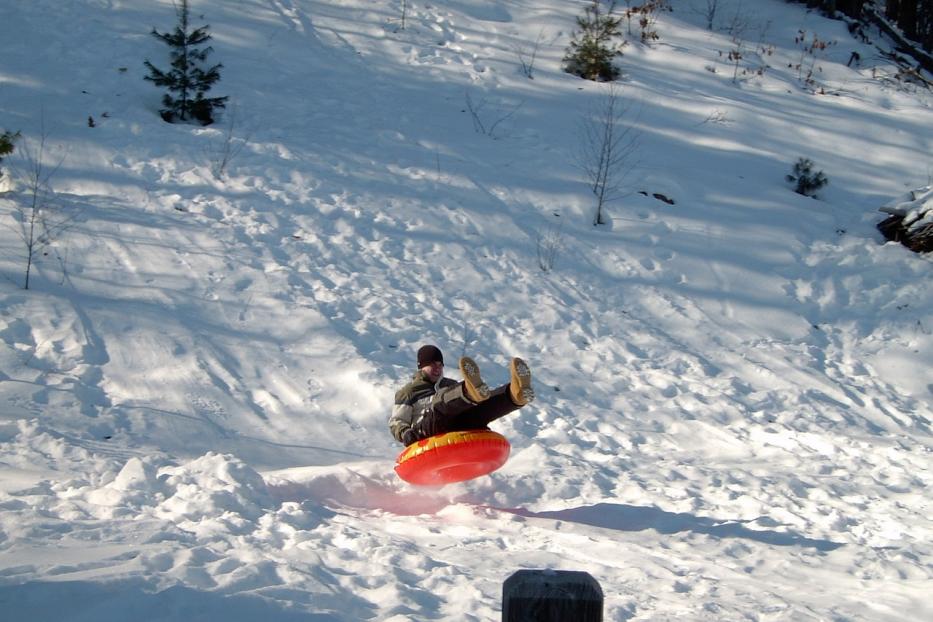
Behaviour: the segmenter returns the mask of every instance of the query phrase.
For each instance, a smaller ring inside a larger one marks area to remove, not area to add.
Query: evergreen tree
[[[207,126],[213,122],[213,112],[215,108],[224,108],[227,97],[206,97],[204,96],[220,78],[221,63],[204,70],[201,65],[212,51],[212,47],[197,48],[211,39],[207,25],[189,32],[189,17],[188,0],[182,0],[177,10],[179,22],[173,33],[161,33],[153,28],[152,34],[172,48],[170,54],[172,70],[164,71],[158,69],[148,59],[144,62],[150,73],[144,78],[158,86],[168,88],[169,92],[165,94],[162,101],[165,108],[159,112],[166,122],[186,121],[192,118]]]
[[[884,14],[891,22],[896,23],[906,37],[920,43],[927,52],[933,51],[933,0],[887,0],[884,4]]]
[[[0,162],[2,162],[3,158],[11,154],[14,150],[14,143],[20,136],[19,132],[14,133],[9,131],[4,130],[0,135]],[[0,176],[2,176],[2,171],[0,171]]]
[[[601,0],[593,0],[592,4],[584,8],[584,15],[576,18],[578,29],[570,43],[570,47],[564,58],[565,70],[588,80],[601,81],[611,81],[617,79],[620,72],[613,64],[614,57],[622,55],[621,48],[624,43],[615,43],[615,39],[622,36],[620,28],[622,18],[612,16],[616,6],[616,0],[609,0],[604,12]]]
[[[794,165],[792,173],[785,176],[787,181],[796,184],[795,191],[799,194],[810,197],[815,197],[817,191],[826,185],[829,181],[822,171],[814,172],[812,159],[804,158],[799,158]]]
[[[0,135],[0,162],[6,156],[12,153],[14,149],[14,142],[19,136],[19,132],[15,133],[7,131],[3,131]]]
[[[933,52],[933,0],[919,0],[918,3],[917,23],[918,39],[926,51]]]

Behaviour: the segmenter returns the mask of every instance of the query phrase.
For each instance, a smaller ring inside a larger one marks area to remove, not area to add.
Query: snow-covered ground
[[[600,581],[607,620],[931,620],[933,353],[931,260],[881,238],[878,207],[932,183],[933,92],[891,80],[896,69],[876,45],[853,38],[844,25],[779,0],[722,1],[710,32],[699,0],[675,2],[656,22],[660,40],[645,48],[634,33],[620,60],[625,119],[638,139],[624,198],[607,207],[608,225],[593,227],[594,201],[575,164],[583,115],[603,102],[608,87],[563,74],[560,61],[585,2],[560,0],[444,0],[408,2],[403,29],[401,0],[192,0],[194,23],[210,25],[223,78],[211,95],[230,95],[230,109],[215,126],[167,125],[157,116],[161,91],[143,80],[145,58],[165,67],[168,49],[148,33],[176,24],[170,0],[34,0],[6,4],[0,19],[0,128],[22,131],[19,155],[45,135],[52,204],[75,218],[33,269],[29,291],[22,290],[25,257],[11,210],[26,200],[21,184],[0,201],[0,612],[3,620],[496,620],[500,615],[502,582],[519,568],[584,570]],[[460,354],[474,355],[490,383],[504,382],[508,357],[519,354],[533,366],[538,400],[495,426],[513,445],[510,461],[492,476],[439,489],[413,489],[391,470],[399,450],[385,427],[394,390],[411,376],[416,348],[430,341],[444,349],[452,377]],[[803,156],[831,180],[818,200],[794,194],[784,177]],[[813,57],[795,39],[800,33],[831,44]],[[216,175],[228,130],[239,153]],[[555,250],[553,270],[540,269],[538,251]],[[531,80],[520,71],[539,41]],[[742,50],[738,75],[728,55]],[[815,84],[800,79],[812,65]]]

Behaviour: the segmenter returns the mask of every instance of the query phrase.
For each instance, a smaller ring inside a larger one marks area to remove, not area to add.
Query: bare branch
[[[499,117],[491,117],[496,119],[490,123],[490,118],[484,119],[488,115],[482,114],[487,102],[484,98],[478,105],[474,103],[468,90],[465,95],[467,109],[470,113],[475,132],[494,138],[498,138],[495,133],[498,126],[503,122],[510,118],[523,106],[524,102],[521,102],[510,109],[504,112],[500,109],[495,113]]]
[[[545,273],[550,272],[554,267],[558,253],[563,247],[563,242],[562,223],[555,224],[551,223],[543,233],[539,232],[537,236],[536,245],[537,258],[539,267]]]
[[[16,231],[23,243],[25,252],[24,289],[29,289],[32,270],[40,253],[57,239],[57,236],[69,228],[77,217],[77,212],[66,213],[54,206],[54,192],[51,186],[51,180],[59,170],[65,159],[64,153],[50,165],[48,160],[47,145],[48,135],[43,126],[37,141],[24,140],[17,152],[18,157],[13,166],[14,173],[23,190],[24,198],[16,201],[11,214],[17,224]]]
[[[544,29],[542,28],[539,32],[536,39],[533,44],[530,52],[521,44],[516,44],[513,48],[520,62],[522,72],[528,79],[534,79],[534,64],[544,36]]]
[[[238,107],[235,101],[229,106],[226,116],[226,125],[220,138],[210,141],[208,148],[208,152],[211,163],[211,170],[216,179],[221,179],[225,176],[227,167],[249,142],[251,135],[248,131],[244,136],[238,136]]]
[[[597,201],[593,225],[605,224],[603,213],[606,206],[624,195],[635,166],[634,158],[637,153],[639,135],[633,125],[625,123],[625,117],[629,116],[631,106],[621,100],[621,88],[614,83],[608,83],[605,94],[594,109],[584,116],[581,126],[581,146],[577,160],[587,182]]]

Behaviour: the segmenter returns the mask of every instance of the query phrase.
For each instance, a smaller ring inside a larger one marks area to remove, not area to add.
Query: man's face
[[[427,377],[433,382],[437,382],[443,376],[444,370],[444,363],[437,361],[435,361],[421,368]]]

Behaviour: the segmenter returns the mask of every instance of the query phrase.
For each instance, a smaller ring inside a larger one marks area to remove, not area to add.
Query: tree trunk
[[[839,10],[847,16],[854,19],[861,19],[863,2],[860,0],[840,0],[837,3]]]
[[[867,20],[875,24],[896,43],[900,51],[913,57],[921,67],[930,72],[933,72],[933,54],[929,54],[929,48],[925,48],[918,45],[918,41],[909,39],[904,35],[902,29],[894,28],[891,21],[877,13],[871,5],[866,5],[867,7],[864,12]],[[928,5],[932,0],[925,0]]]
[[[933,51],[933,0],[921,0],[920,5],[918,19],[918,37],[925,50],[929,51]]]
[[[900,12],[900,8],[901,0],[887,0],[885,7],[885,16],[894,23],[898,23]]]
[[[901,3],[898,24],[906,37],[913,40],[917,40],[918,11],[920,0],[906,0]]]

